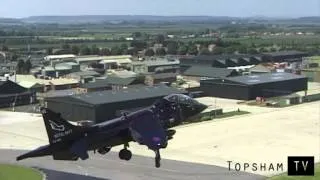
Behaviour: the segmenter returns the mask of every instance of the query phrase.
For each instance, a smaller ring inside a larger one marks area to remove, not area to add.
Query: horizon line
[[[285,18],[286,19],[291,18],[295,18],[314,17],[320,17],[320,15],[316,15],[298,16],[272,16],[262,15],[242,16],[238,16],[218,15],[167,15],[161,14],[163,15],[142,14],[97,14],[78,14],[72,15],[54,14],[50,14],[52,15],[46,14],[48,15],[42,14],[44,15],[33,15],[21,17],[8,17],[0,16],[0,18],[5,19],[22,19],[34,17],[72,17],[91,16],[142,16],[161,17],[220,17],[239,18],[274,18],[281,19]]]

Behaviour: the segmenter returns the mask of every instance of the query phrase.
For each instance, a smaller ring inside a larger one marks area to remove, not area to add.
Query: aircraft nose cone
[[[197,108],[199,112],[199,113],[208,108],[208,106],[204,104],[200,103],[199,104]]]

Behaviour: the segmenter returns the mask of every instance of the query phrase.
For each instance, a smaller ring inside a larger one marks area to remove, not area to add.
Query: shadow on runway
[[[70,173],[66,172],[51,170],[50,169],[36,168],[42,171],[46,174],[47,178],[47,180],[111,180],[109,179],[104,179],[91,176],[87,176],[83,175]]]

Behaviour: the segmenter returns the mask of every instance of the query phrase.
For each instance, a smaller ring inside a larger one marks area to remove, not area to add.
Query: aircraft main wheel
[[[120,150],[119,154],[119,158],[122,160],[127,160],[127,161],[131,159],[132,155],[131,151],[126,149],[121,149],[123,150]]]

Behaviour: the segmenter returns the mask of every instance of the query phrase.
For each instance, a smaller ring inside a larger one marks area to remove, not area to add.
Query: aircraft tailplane
[[[46,129],[50,144],[53,144],[62,141],[66,139],[69,139],[69,137],[76,132],[79,127],[76,126],[70,123],[64,119],[62,118],[60,113],[53,112],[53,111],[47,108],[41,108],[41,111]]]

